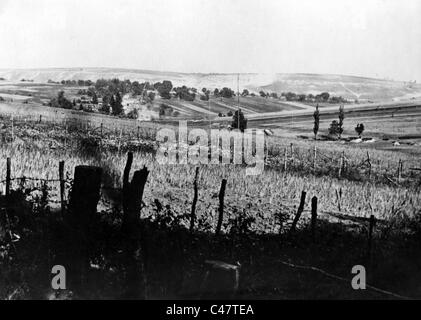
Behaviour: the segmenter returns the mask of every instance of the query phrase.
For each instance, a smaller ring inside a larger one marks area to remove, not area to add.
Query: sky
[[[111,67],[198,73],[320,73],[355,75],[408,81],[413,80],[421,81],[421,0],[203,0],[0,0],[0,68],[93,67]]]

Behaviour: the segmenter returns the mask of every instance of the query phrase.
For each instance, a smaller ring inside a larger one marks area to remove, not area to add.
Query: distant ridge
[[[307,94],[312,93],[316,94],[325,91],[348,98],[375,99],[385,98],[386,99],[403,96],[409,96],[420,93],[421,89],[420,84],[409,84],[404,82],[350,75],[302,73],[279,73],[275,74],[261,73],[240,73],[240,90],[246,88],[257,93],[261,90],[280,93],[288,91]],[[118,78],[122,80],[128,79],[141,82],[148,81],[152,83],[169,79],[176,86],[184,85],[200,89],[204,87],[210,89],[226,87],[237,89],[237,73],[188,73],[169,71],[163,71],[123,68],[91,67],[80,67],[78,68],[39,68],[17,69],[0,69],[0,77],[13,82],[18,82],[22,79],[45,83],[49,80],[57,81],[66,80],[90,80],[95,81],[101,78]]]

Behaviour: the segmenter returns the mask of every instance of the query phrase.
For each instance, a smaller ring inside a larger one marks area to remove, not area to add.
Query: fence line
[[[309,266],[297,265],[284,261],[280,260],[279,262],[282,264],[292,268],[299,269],[315,271],[324,275],[331,278],[349,283],[350,281],[349,279],[329,273],[317,267]],[[414,300],[414,298],[409,297],[398,294],[375,287],[371,285],[366,284],[366,288],[370,289],[372,290],[383,294],[392,296],[396,298],[407,300]]]

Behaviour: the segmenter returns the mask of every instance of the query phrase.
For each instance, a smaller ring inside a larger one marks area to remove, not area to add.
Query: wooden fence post
[[[64,201],[65,194],[65,190],[64,171],[64,161],[60,161],[59,164],[59,171],[60,189],[61,211],[63,215],[65,211],[65,199]]]
[[[194,194],[191,212],[190,223],[190,232],[192,232],[194,227],[194,225],[196,218],[195,212],[196,210],[196,206],[198,198],[198,183],[199,167],[197,167],[196,170],[194,184]]]
[[[373,232],[375,224],[375,219],[374,215],[370,215],[369,225],[368,240],[368,257],[369,261],[371,261],[372,251],[372,244]]]
[[[312,239],[314,243],[316,239],[317,215],[317,202],[318,200],[316,196],[315,195],[312,199],[311,204],[311,229]]]
[[[313,154],[313,170],[315,170],[316,164],[316,160],[317,152],[316,145],[314,145]]]
[[[403,164],[402,166],[402,161],[403,160],[399,159],[398,166],[398,172],[397,170],[398,174],[397,173],[398,177],[398,182],[402,181],[401,180],[402,174],[402,170]]]
[[[285,148],[284,153],[284,172],[288,171],[287,170],[287,148]]]
[[[339,193],[337,189],[335,190],[337,201],[338,211],[341,211],[341,207],[342,193],[342,188],[340,188],[339,191]]]
[[[102,168],[98,167],[81,165],[75,167],[73,188],[70,196],[68,221],[73,233],[69,253],[67,257],[69,266],[69,279],[74,281],[76,286],[83,285],[86,280],[86,275],[89,268],[89,260],[91,252],[93,228],[95,230],[94,222],[96,222],[97,204],[100,198],[100,188],[101,184]]]
[[[137,139],[139,142],[140,138],[140,129],[138,125],[137,127]]]
[[[100,197],[100,188],[101,184],[102,168],[93,166],[87,166],[81,165],[75,167],[74,177],[74,181],[70,198],[69,206],[72,217],[76,219],[76,224],[86,223],[90,221],[92,217],[96,212],[96,207]]]
[[[221,185],[219,196],[219,209],[218,211],[219,213],[217,225],[215,233],[218,236],[221,230],[223,218],[224,202],[225,191],[226,187],[227,181],[226,179],[223,179]]]
[[[42,121],[42,115],[40,115],[39,118],[39,123],[43,122]]]
[[[139,215],[141,208],[144,189],[145,184],[146,184],[149,171],[146,167],[140,170],[134,172],[131,182],[129,182],[129,176],[133,159],[133,153],[129,151],[128,157],[124,171],[123,178],[123,218],[122,229],[124,233],[126,233],[127,237],[130,238],[134,236],[132,231],[135,231],[140,221]]]
[[[102,140],[103,137],[103,122],[101,122],[100,129],[100,134]]]
[[[340,164],[338,174],[339,178],[341,178],[342,173],[344,166],[344,150],[341,155]]]
[[[368,171],[368,177],[370,180],[371,176],[371,171],[372,167],[369,153],[367,150],[367,155]]]
[[[14,119],[12,114],[11,119],[11,130],[12,142],[13,144],[14,138]]]
[[[120,152],[121,145],[122,133],[122,129],[120,129],[120,134],[118,140],[118,152]]]
[[[304,209],[306,194],[307,193],[303,190],[301,194],[300,203],[297,212],[290,229],[290,234],[294,232],[296,228],[296,226]]]
[[[123,175],[123,221],[121,230],[126,238],[126,255],[127,275],[126,279],[127,283],[127,290],[126,295],[130,298],[138,298],[141,294],[141,279],[143,279],[143,293],[146,297],[146,275],[144,270],[145,260],[145,252],[148,246],[142,243],[141,239],[146,244],[146,238],[141,232],[140,214],[144,189],[149,172],[145,166],[140,170],[134,172],[132,180],[129,182],[129,176],[133,160],[133,153],[129,152]],[[139,250],[141,259],[137,258],[136,250]]]
[[[6,203],[8,202],[10,194],[10,190],[11,176],[11,158],[8,157],[6,163],[6,188],[5,192],[6,198]]]

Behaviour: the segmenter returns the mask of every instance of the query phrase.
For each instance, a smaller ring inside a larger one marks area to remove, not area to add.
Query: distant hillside
[[[374,99],[387,99],[401,97],[421,96],[421,86],[402,82],[350,76],[336,75],[302,74],[249,74],[240,74],[240,91],[244,88],[257,92],[261,90],[267,91],[284,92],[290,91],[298,93],[319,93],[325,91],[335,95],[340,95],[347,98]],[[49,80],[57,81],[66,80],[95,80],[101,78],[115,78],[154,82],[165,80],[171,80],[175,86],[185,85],[200,88],[204,87],[212,89],[226,86],[237,90],[237,74],[211,74],[167,72],[131,69],[105,68],[51,68],[49,69],[0,69],[0,78],[15,82],[24,79],[45,83]]]

